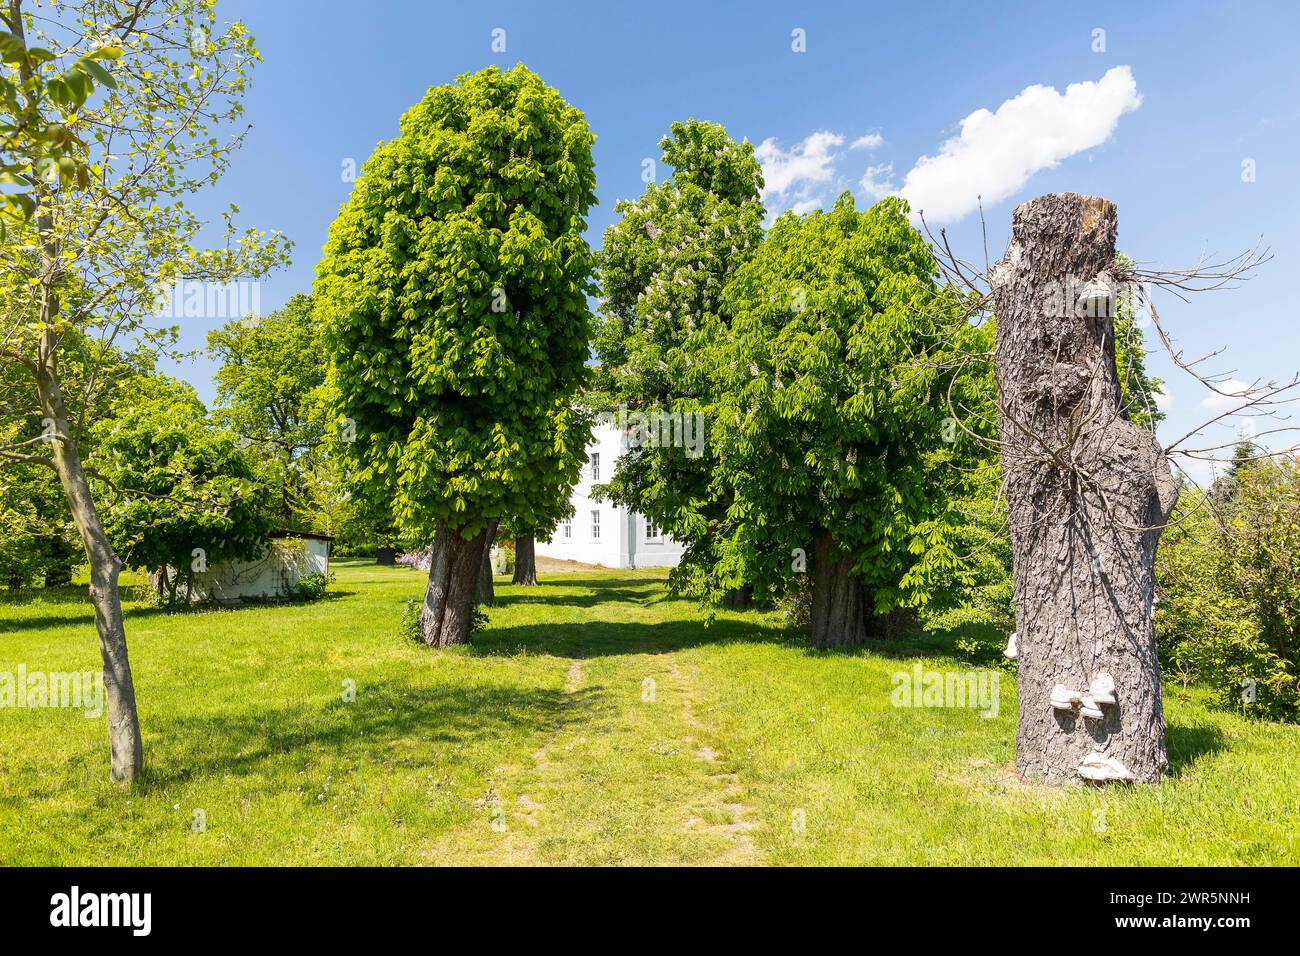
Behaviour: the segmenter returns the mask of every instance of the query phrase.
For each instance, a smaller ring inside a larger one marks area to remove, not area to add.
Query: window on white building
[[[660,529],[652,522],[647,519],[645,527],[645,540],[649,543],[657,543],[661,541],[662,534]]]
[[[600,510],[593,510],[591,513],[591,536],[592,540],[599,540],[601,535],[600,514]]]
[[[561,524],[562,532],[562,537],[565,539],[572,539],[572,520],[566,520]]]
[[[593,482],[600,482],[600,453],[591,453],[590,460],[590,475]]]

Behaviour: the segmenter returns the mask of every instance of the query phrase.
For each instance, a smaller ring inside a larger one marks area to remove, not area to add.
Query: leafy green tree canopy
[[[154,572],[170,567],[177,573],[169,586],[192,579],[193,574],[220,561],[250,559],[262,556],[273,521],[253,465],[233,433],[215,427],[191,386],[161,376],[135,383],[131,402],[95,425],[94,473],[108,489],[105,527],[124,564]]]
[[[468,536],[498,516],[511,515],[523,526],[544,520],[557,486],[573,483],[590,430],[577,423],[570,404],[584,377],[588,349],[592,256],[583,235],[587,210],[594,201],[593,136],[582,114],[522,64],[507,73],[494,67],[460,77],[456,84],[434,88],[401,118],[400,136],[377,147],[330,231],[313,296],[334,358],[330,375],[344,447],[356,465],[353,478],[388,499],[401,525],[429,533],[440,523]]]
[[[599,260],[603,300],[594,349],[599,359],[593,401],[609,411],[619,409],[670,414],[669,429],[691,423],[693,443],[636,443],[621,457],[606,490],[610,498],[646,516],[685,545],[682,563],[673,571],[673,583],[682,590],[697,590],[696,581],[714,562],[712,529],[728,501],[709,495],[717,460],[694,416],[705,414],[715,382],[698,358],[716,339],[727,334],[727,318],[720,312],[724,286],[762,241],[761,169],[749,143],[736,143],[719,124],[693,120],[674,124],[660,143],[663,162],[672,168],[672,175],[662,183],[651,183],[638,201],[618,203],[621,219],[606,230]],[[660,418],[655,433],[664,432]]]
[[[922,555],[942,555],[945,526],[932,520],[945,504],[929,493],[925,453],[943,441],[945,411],[940,364],[931,359],[950,334],[953,315],[935,281],[936,266],[925,240],[908,222],[906,202],[892,197],[860,212],[846,192],[830,211],[781,216],[758,251],[727,286],[725,306],[732,316],[730,336],[713,349],[708,368],[720,383],[711,436],[723,465],[717,473],[721,491],[730,496],[725,545],[713,575],[725,587],[742,580],[784,591],[816,543],[822,571],[842,563],[842,576],[866,594],[868,614],[924,599],[924,594],[904,594],[902,579]],[[854,642],[862,635],[839,633],[829,640]],[[845,581],[826,581],[826,587],[843,588]]]
[[[215,376],[220,417],[244,440],[269,448],[278,454],[295,457],[319,447],[324,433],[324,390],[327,361],[323,340],[309,295],[299,294],[291,297],[284,307],[264,316],[252,316],[232,321],[208,334],[208,351],[223,363]]]
[[[708,385],[691,363],[700,336],[715,331],[724,283],[751,254],[762,238],[761,170],[749,143],[737,144],[719,124],[691,120],[673,125],[660,144],[663,160],[674,172],[664,183],[650,183],[641,199],[616,205],[622,218],[606,230],[599,260],[602,300],[595,350],[600,361],[596,389],[613,404],[625,403],[634,408],[668,407],[675,399],[689,397]]]
[[[342,485],[333,457],[325,455],[327,357],[323,337],[308,295],[294,295],[284,307],[265,316],[250,316],[235,320],[208,334],[208,352],[223,363],[217,373],[217,419],[252,449],[268,484],[275,488],[281,520],[287,528],[330,531],[331,527],[321,527],[347,506],[334,491]]]

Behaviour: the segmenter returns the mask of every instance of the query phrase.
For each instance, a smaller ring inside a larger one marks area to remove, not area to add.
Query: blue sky
[[[360,164],[428,87],[494,63],[508,68],[521,60],[585,112],[595,134],[599,205],[590,216],[590,240],[597,246],[619,199],[640,195],[642,165],[672,121],[692,117],[713,120],[760,146],[773,182],[787,188],[768,197],[772,208],[810,208],[848,188],[862,201],[892,187],[945,211],[950,237],[967,258],[983,259],[978,215],[962,214],[974,185],[984,191],[990,255],[1002,254],[1014,203],[1047,192],[1067,190],[1105,196],[1119,205],[1121,249],[1140,261],[1167,266],[1191,265],[1204,253],[1236,253],[1263,239],[1275,257],[1242,289],[1204,295],[1186,305],[1168,296],[1158,300],[1163,318],[1189,356],[1229,347],[1212,365],[1241,379],[1288,378],[1300,365],[1300,339],[1291,292],[1300,264],[1300,4],[1071,4],[679,3],[442,3],[413,0],[221,0],[222,16],[247,22],[264,53],[246,102],[253,131],[228,176],[192,204],[211,214],[237,201],[245,224],[285,231],[295,243],[293,264],[261,287],[264,312],[309,287],[326,231],[350,187],[341,174],[346,160]],[[1156,356],[1152,367],[1170,381],[1168,440],[1207,417],[1207,390]],[[207,399],[212,397],[211,365],[201,360],[181,370]],[[196,348],[214,323],[187,319],[183,341]],[[920,158],[940,156],[941,165],[907,179]],[[504,29],[506,52],[492,52],[492,33]],[[1245,160],[1254,160],[1255,181],[1242,182]],[[794,51],[796,30],[803,30],[805,52]],[[978,110],[990,111],[983,121],[962,122]],[[1095,52],[1097,29],[1104,30],[1104,52]]]

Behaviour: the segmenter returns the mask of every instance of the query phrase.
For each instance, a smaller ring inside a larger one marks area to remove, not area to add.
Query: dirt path
[[[425,854],[430,864],[546,865],[563,864],[674,863],[731,866],[761,862],[752,837],[758,814],[744,800],[743,770],[715,747],[696,674],[684,651],[556,659],[568,710],[527,755],[495,767],[473,799],[468,822],[439,839]]]

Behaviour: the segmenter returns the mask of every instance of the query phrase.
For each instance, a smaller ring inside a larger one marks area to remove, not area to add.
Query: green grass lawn
[[[939,637],[849,654],[811,652],[771,614],[721,611],[709,627],[696,605],[667,597],[661,572],[553,572],[535,589],[498,584],[498,603],[472,648],[432,652],[397,637],[403,601],[421,594],[422,575],[403,569],[337,561],[334,593],[318,604],[166,614],[132,602],[126,620],[146,744],[147,778],[134,792],[108,782],[105,722],[70,710],[0,709],[0,864],[1091,864],[1300,864],[1300,728],[1246,720],[1178,690],[1166,694],[1172,776],[1160,787],[1052,790],[1020,784],[1011,769],[1016,721],[1014,680],[1003,674],[1000,713],[987,719],[973,709],[893,707],[891,675],[920,661],[927,669],[969,669]],[[0,597],[0,671],[99,669],[92,615],[81,588]]]

